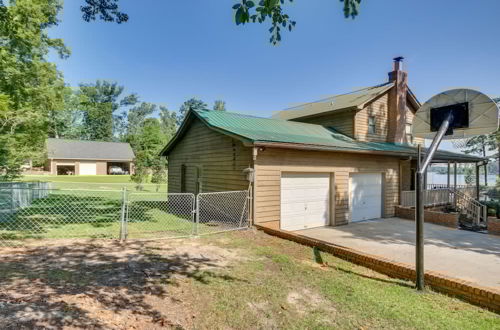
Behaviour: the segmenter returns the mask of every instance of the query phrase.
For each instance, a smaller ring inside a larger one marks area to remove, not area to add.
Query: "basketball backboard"
[[[497,130],[498,126],[499,109],[496,103],[488,96],[478,91],[470,89],[452,89],[436,95],[430,99],[417,110],[413,124],[413,133],[415,137],[434,138],[443,120],[451,113],[453,118],[447,131],[443,139],[461,139],[477,135],[488,134]]]

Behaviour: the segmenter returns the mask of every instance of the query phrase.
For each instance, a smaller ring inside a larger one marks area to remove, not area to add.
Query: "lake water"
[[[445,174],[440,174],[433,172],[428,172],[427,181],[428,184],[446,184],[447,182],[447,175]],[[490,174],[489,176],[488,174],[488,186],[495,186],[497,177],[498,176],[494,174]],[[457,184],[461,185],[465,184],[465,175],[463,174],[457,174]],[[480,182],[483,186],[484,182],[484,175],[480,174]],[[452,185],[454,181],[453,175],[450,176],[451,183]]]

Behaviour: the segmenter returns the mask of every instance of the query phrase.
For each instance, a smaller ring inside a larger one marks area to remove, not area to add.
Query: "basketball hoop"
[[[413,126],[413,134],[417,137],[432,139],[432,142],[424,158],[422,159],[420,144],[418,149],[416,180],[416,198],[415,202],[416,226],[416,286],[419,291],[424,290],[424,235],[423,228],[424,224],[423,177],[435,153],[443,139],[450,139],[455,147],[464,148],[471,137],[484,134],[488,134],[498,129],[498,121],[499,109],[497,103],[484,94],[470,89],[453,89],[436,95],[427,101],[415,114]]]

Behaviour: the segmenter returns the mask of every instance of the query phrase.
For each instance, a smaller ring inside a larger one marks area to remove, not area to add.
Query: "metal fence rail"
[[[25,185],[21,186],[11,185],[7,187],[0,185],[0,245],[21,245],[25,239],[79,238],[150,239],[200,235],[248,227],[248,191],[239,191],[208,193],[202,193],[197,196],[187,193],[179,194],[132,192],[125,190],[68,190],[41,188],[35,188]]]

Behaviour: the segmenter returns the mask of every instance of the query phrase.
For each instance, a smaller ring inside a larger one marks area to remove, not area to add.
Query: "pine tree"
[[[220,111],[226,111],[226,102],[222,100],[216,100],[214,103],[214,105],[213,110]]]
[[[180,108],[179,113],[177,119],[177,123],[180,127],[183,121],[185,116],[189,110],[202,110],[207,108],[208,107],[206,103],[205,103],[201,100],[195,98],[191,98],[183,103]]]

